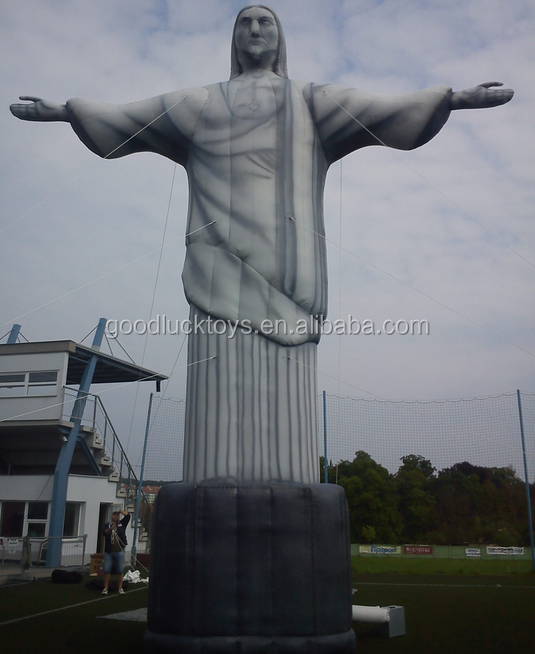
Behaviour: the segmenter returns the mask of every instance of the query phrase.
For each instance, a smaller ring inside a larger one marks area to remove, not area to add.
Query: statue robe
[[[183,281],[193,320],[210,317],[243,325],[232,340],[226,335],[196,333],[190,336],[184,467],[184,480],[229,479],[241,481],[294,481],[306,483],[319,481],[316,423],[316,344],[319,340],[318,324],[327,312],[327,282],[323,211],[323,184],[330,164],[360,147],[379,144],[410,150],[430,140],[448,119],[451,88],[437,87],[401,96],[381,96],[347,88],[292,81],[266,70],[214,85],[180,91],[126,105],[109,105],[76,99],[67,102],[72,126],[82,141],[98,155],[113,158],[140,151],[151,151],[165,156],[186,167],[190,190],[187,245]]]

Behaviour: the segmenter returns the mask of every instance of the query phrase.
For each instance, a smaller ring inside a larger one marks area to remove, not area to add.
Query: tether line
[[[95,167],[98,163],[95,163],[62,186],[56,191],[44,199],[25,213],[2,229],[0,230],[0,234],[13,226],[54,197],[59,194],[69,186],[82,177]],[[186,98],[186,94],[179,100],[140,129],[136,133],[129,137],[101,159],[107,159],[129,142],[170,111]]]
[[[387,148],[412,171],[468,218],[478,225],[516,255],[532,267],[535,268],[535,264],[530,261],[484,225],[476,219],[465,210],[431,182],[421,173],[396,152],[396,150],[387,145],[368,128],[364,125],[354,116],[330,95],[324,92],[330,99],[361,127],[382,145]]]
[[[393,279],[430,300],[470,322],[528,354],[535,357],[535,353],[521,346],[500,334],[451,307],[397,277],[391,273],[370,262],[344,247],[329,239],[324,235],[311,228],[308,228],[315,234],[336,247],[340,247],[341,250]]]
[[[149,313],[149,321],[151,320],[154,308],[156,294],[157,290],[163,255],[163,250],[165,245],[165,241],[169,219],[176,174],[176,163],[173,169],[173,173],[167,209],[162,238],[157,268]],[[131,438],[139,392],[139,383],[136,388],[129,430],[125,449],[128,450]],[[148,341],[149,332],[147,330],[144,341],[141,362],[142,367],[144,364]]]

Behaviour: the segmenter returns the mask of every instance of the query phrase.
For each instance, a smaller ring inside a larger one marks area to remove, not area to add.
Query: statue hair
[[[243,68],[239,61],[237,49],[235,42],[235,34],[238,21],[242,13],[247,10],[253,8],[260,8],[268,11],[272,14],[278,29],[278,44],[277,55],[273,67],[273,72],[281,77],[288,78],[287,63],[287,56],[286,43],[281,23],[276,13],[269,7],[262,5],[251,5],[241,9],[236,18],[233,30],[231,49],[231,70],[230,79],[234,79],[243,73]]]

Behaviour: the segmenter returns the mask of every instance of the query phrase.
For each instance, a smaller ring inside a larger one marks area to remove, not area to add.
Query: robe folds
[[[318,481],[315,410],[309,408],[315,401],[315,371],[302,387],[283,366],[252,391],[250,381],[267,361],[265,353],[279,347],[285,360],[300,359],[284,354],[302,346],[314,346],[319,340],[320,322],[327,314],[327,282],[323,211],[324,182],[330,164],[353,151],[368,145],[384,145],[400,149],[415,149],[435,136],[449,118],[451,88],[436,87],[400,96],[383,96],[337,86],[297,82],[263,70],[210,86],[188,89],[125,105],[110,105],[78,99],[67,101],[71,124],[82,141],[101,157],[114,158],[141,151],[156,152],[184,166],[190,182],[186,258],[182,275],[185,293],[193,313],[242,324],[246,329],[239,339],[250,337],[251,353],[241,360],[239,375],[235,355],[225,357],[225,372],[211,361],[200,364],[210,370],[201,392],[195,372],[188,375],[185,459],[185,481],[195,482],[208,478],[231,478],[240,481],[266,481],[270,479],[308,483]],[[200,351],[216,358],[223,345],[219,338],[190,335],[190,364]],[[275,417],[270,387],[278,387],[280,396],[293,397],[304,405],[289,407]],[[266,463],[259,465],[259,452],[274,452],[273,442],[278,441],[277,465],[266,455]],[[247,443],[259,438],[257,449],[235,447],[230,441]],[[303,358],[316,361],[309,348]],[[270,423],[270,434],[259,425]],[[229,392],[224,402],[220,394]]]

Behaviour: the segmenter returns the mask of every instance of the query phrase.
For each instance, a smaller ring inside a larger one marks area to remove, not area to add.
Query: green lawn
[[[73,607],[0,626],[0,652],[7,654],[92,654],[117,648],[129,654],[144,654],[143,639],[146,623],[100,619],[96,617],[141,608],[147,606],[147,587],[131,586],[123,597],[114,593],[102,598],[99,591],[85,589],[86,578],[82,584],[69,585],[53,584],[48,579],[18,586],[0,587],[0,623],[26,616],[30,616],[62,607]]]
[[[535,576],[408,575],[398,574],[354,574],[354,587],[358,590],[353,599],[355,604],[388,606],[395,605],[405,606],[407,635],[392,639],[376,637],[376,626],[359,623],[355,628],[358,641],[357,654],[381,654],[385,653],[408,654],[422,654],[429,652],[436,654],[528,654],[534,651],[535,621]]]
[[[370,606],[400,605],[405,607],[407,635],[393,639],[378,638],[375,625],[357,624],[357,654],[407,653],[414,654],[477,654],[481,653],[532,654],[535,634],[535,574],[492,575],[490,567],[485,574],[452,574],[444,565],[465,565],[460,561],[425,561],[406,559],[395,563],[413,566],[409,574],[401,568],[391,573],[392,559],[355,557],[353,563],[354,603]],[[8,654],[92,654],[117,648],[129,654],[144,653],[143,639],[146,623],[98,619],[99,616],[145,607],[147,603],[147,587],[131,586],[124,597],[113,594],[103,598],[98,591],[85,589],[86,580],[80,585],[58,585],[45,580],[19,586],[0,587],[0,623],[23,617],[28,619],[0,625],[0,652]],[[63,610],[36,615],[62,607],[70,607]],[[436,567],[426,574],[426,568],[433,563]],[[508,563],[489,561],[489,565]]]
[[[470,575],[533,575],[533,582],[535,586],[535,574],[531,561],[525,560],[475,559],[439,559],[423,557],[417,558],[400,558],[392,556],[352,556],[352,574],[369,573],[418,574],[422,575],[437,574]]]

